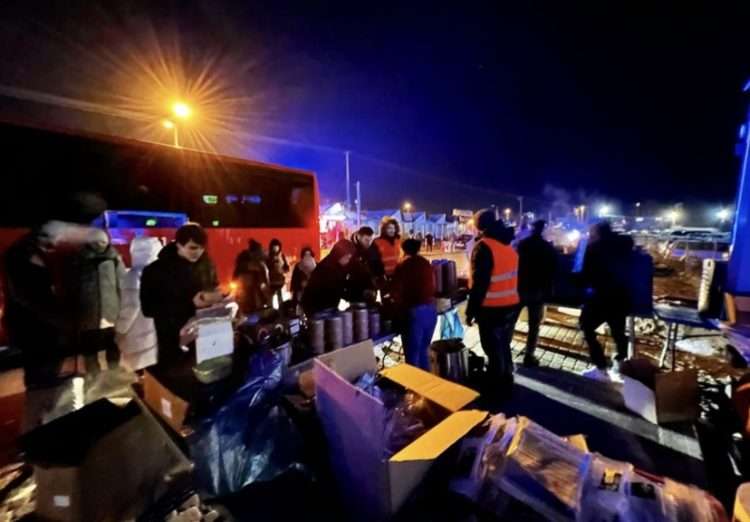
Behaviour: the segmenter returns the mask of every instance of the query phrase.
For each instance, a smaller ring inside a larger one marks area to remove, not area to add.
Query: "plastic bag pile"
[[[281,385],[285,363],[283,355],[271,350],[259,351],[251,360],[248,379],[216,413],[203,421],[189,440],[190,455],[195,463],[195,474],[200,490],[210,498],[233,493],[254,482],[271,480],[286,471],[295,468],[303,468],[299,463],[303,442],[300,434],[280,404]]]
[[[668,521],[691,522],[723,522],[728,520],[723,508],[717,500],[701,489],[640,471],[629,463],[609,459],[580,447],[523,417],[505,418],[502,414],[489,419],[484,435],[468,438],[462,443],[460,462],[465,463],[459,477],[452,482],[453,489],[500,516],[507,515],[514,502],[519,502],[537,513],[544,520],[564,522],[655,522]]]

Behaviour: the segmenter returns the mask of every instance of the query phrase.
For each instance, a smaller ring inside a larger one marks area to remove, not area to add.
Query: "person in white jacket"
[[[131,243],[130,248],[132,268],[124,275],[121,284],[122,297],[120,314],[116,324],[116,340],[122,356],[121,363],[131,370],[136,371],[157,364],[157,338],[153,319],[145,317],[142,312],[139,293],[141,277],[144,268],[155,260],[163,245],[157,238],[147,237],[137,237]]]

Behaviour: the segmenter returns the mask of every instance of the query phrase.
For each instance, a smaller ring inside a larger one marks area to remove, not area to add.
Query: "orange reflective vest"
[[[379,251],[384,268],[385,274],[388,276],[392,276],[401,257],[401,239],[395,239],[392,244],[388,239],[379,237],[374,242]]]
[[[484,238],[479,242],[486,245],[492,253],[493,265],[489,288],[482,303],[483,307],[503,307],[517,305],[520,301],[517,290],[518,276],[518,255],[512,247],[490,238]]]

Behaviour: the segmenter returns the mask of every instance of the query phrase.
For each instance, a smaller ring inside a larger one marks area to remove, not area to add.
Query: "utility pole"
[[[360,185],[360,181],[358,180],[355,185],[356,189],[356,200],[357,226],[358,228],[361,227],[361,198]]]
[[[350,151],[345,151],[346,175],[346,210],[349,211],[351,210],[350,183]]]
[[[522,196],[518,196],[517,198],[519,202],[519,224],[522,219],[523,221],[523,201],[524,197]]]

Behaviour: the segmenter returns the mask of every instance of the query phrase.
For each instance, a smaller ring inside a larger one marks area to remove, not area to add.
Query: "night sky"
[[[475,208],[490,203],[508,204],[508,194],[524,194],[533,207],[537,199],[568,198],[571,204],[598,198],[628,206],[635,201],[733,203],[739,165],[733,151],[747,102],[740,90],[750,74],[747,29],[750,25],[750,4],[743,2],[665,3],[641,2],[522,2],[462,3],[443,8],[428,4],[391,6],[354,2],[232,2],[135,2],[5,2],[0,27],[0,84],[116,106],[129,97],[127,75],[114,74],[106,64],[124,62],[153,46],[168,49],[187,77],[196,75],[209,62],[228,96],[244,99],[231,107],[237,140],[213,140],[218,150],[316,170],[324,198],[343,197],[344,149],[352,150],[352,178],[362,180],[365,207],[395,207],[405,198],[426,209]],[[6,97],[0,99],[0,115],[43,114],[46,121],[143,137],[118,118],[67,109],[43,109]]]

